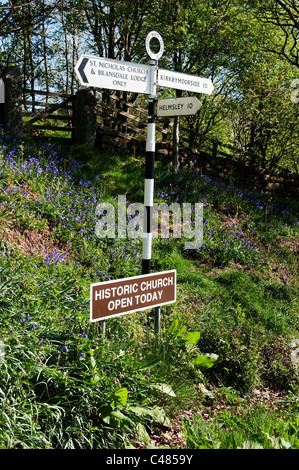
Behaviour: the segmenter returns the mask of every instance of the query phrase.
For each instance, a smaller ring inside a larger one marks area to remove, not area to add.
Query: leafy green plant
[[[273,412],[265,412],[264,407],[259,407],[253,411],[245,409],[242,414],[238,414],[225,410],[205,421],[201,418],[197,417],[192,421],[185,418],[183,422],[186,439],[186,447],[196,449],[298,449],[299,442],[298,437],[298,417],[293,413],[285,422],[285,417],[282,413],[277,415]]]
[[[4,359],[0,364],[0,448],[118,448],[148,444],[153,429],[157,426],[169,426],[182,408],[196,410],[201,406],[226,403],[229,408],[220,415],[215,428],[206,428],[197,436],[203,424],[186,423],[190,444],[226,448],[249,446],[296,446],[298,424],[293,415],[285,413],[279,417],[279,431],[263,426],[261,434],[242,433],[242,437],[229,440],[223,429],[241,429],[240,406],[247,421],[245,396],[256,387],[266,387],[282,394],[282,403],[291,403],[287,392],[297,393],[295,371],[290,360],[289,338],[297,335],[297,279],[296,262],[291,249],[298,229],[295,205],[260,194],[247,192],[186,170],[173,174],[159,164],[155,185],[156,201],[200,202],[204,204],[204,245],[196,252],[184,250],[184,239],[157,239],[153,241],[152,270],[177,269],[177,303],[162,308],[161,333],[154,336],[152,313],[147,311],[108,319],[104,336],[101,323],[89,323],[89,289],[91,283],[141,273],[141,240],[99,239],[95,237],[95,207],[100,200],[113,202],[117,194],[126,194],[128,201],[142,200],[143,160],[136,162],[125,156],[101,158],[95,149],[75,148],[69,150],[52,144],[4,139],[1,143],[0,176],[0,318],[1,340],[4,345]],[[25,254],[15,241],[24,229],[43,233],[42,228],[49,230],[51,246],[44,256]],[[272,419],[270,409],[260,411],[260,420]],[[16,238],[4,237],[13,231]]]
[[[161,407],[153,406],[155,407],[130,405],[128,401],[128,392],[127,388],[120,388],[106,398],[106,402],[99,410],[99,415],[104,422],[113,427],[118,428],[133,435],[135,435],[138,440],[148,445],[149,443],[149,435],[146,429],[147,423],[151,422],[158,423],[165,426],[169,426],[171,423],[170,419],[166,416],[165,412]]]

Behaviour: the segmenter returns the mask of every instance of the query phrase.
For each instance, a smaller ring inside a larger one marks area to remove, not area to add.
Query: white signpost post
[[[157,31],[152,31],[147,35],[145,44],[147,52],[151,60],[149,65],[91,56],[82,54],[75,67],[75,71],[80,81],[81,85],[106,89],[148,94],[148,116],[145,169],[144,192],[143,254],[142,263],[142,275],[149,275],[151,270],[152,221],[153,211],[155,144],[155,124],[157,96],[156,91],[157,86],[177,89],[199,93],[211,94],[214,88],[212,80],[182,73],[160,69],[158,69],[158,60],[162,57],[164,50],[164,45],[162,37]],[[177,99],[161,100],[158,104],[158,115],[164,115],[171,116],[196,114],[201,105],[195,96]],[[160,306],[155,306],[155,332],[160,333]],[[159,50],[154,52],[151,48],[151,42],[154,38],[159,44]],[[102,313],[100,319],[107,316]]]

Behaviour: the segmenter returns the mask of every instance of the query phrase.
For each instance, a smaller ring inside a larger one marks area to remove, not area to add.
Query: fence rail
[[[101,100],[96,100],[96,93],[94,89],[85,87],[77,91],[75,95],[22,87],[22,74],[17,66],[8,66],[1,74],[5,90],[4,103],[0,103],[0,124],[4,130],[12,135],[19,136],[26,130],[36,129],[40,130],[47,129],[55,131],[71,131],[71,137],[74,142],[86,144],[92,146],[102,144],[110,145],[113,140],[120,142],[119,150],[124,151],[143,151],[145,148],[148,111],[136,103],[120,97],[118,92],[112,92],[109,97],[105,91]],[[159,117],[156,121],[156,147],[157,153],[164,153],[175,162],[178,148],[184,164],[198,165],[202,170],[214,167],[219,173],[219,166],[228,164],[238,171],[241,167],[245,168],[246,178],[249,170],[256,170],[268,177],[263,168],[256,167],[254,149],[238,148],[202,134],[195,133],[191,125],[181,119],[179,140],[177,136],[176,127],[172,119]],[[276,164],[275,169],[267,171],[272,173],[276,172],[290,183],[294,173],[282,169]],[[298,176],[298,170],[294,161],[295,172]]]
[[[70,94],[30,89],[23,89],[23,96],[22,103],[23,107],[22,116],[31,119],[23,121],[23,129],[41,129],[65,131],[70,131],[74,130],[73,115],[74,102],[75,96]],[[121,98],[114,93],[110,95],[108,101],[97,100],[96,110],[98,123],[116,131],[119,138],[124,140],[138,143],[145,142],[146,138],[147,117],[148,111],[142,107]],[[230,157],[240,154],[240,150],[232,146],[203,135],[197,135],[194,144],[196,148],[210,154],[214,157],[219,156]],[[173,130],[173,123],[170,119],[159,117],[156,122],[156,141],[159,145],[157,151],[163,151],[163,148],[171,148],[172,144]],[[180,138],[179,145],[181,150],[189,146],[190,140],[189,135],[191,130],[184,126],[180,126]],[[56,122],[65,122],[65,125],[58,125],[51,122],[41,123],[39,121],[50,120]],[[37,101],[37,96],[47,97],[45,101]],[[55,100],[51,103],[49,99]],[[29,95],[32,99],[27,99]],[[57,102],[58,99],[63,101]]]
[[[97,110],[98,116],[102,119],[102,123],[113,129],[117,129],[119,137],[131,141],[146,141],[146,132],[148,111],[145,109],[137,105],[122,99],[118,96],[113,94],[109,96],[109,102],[98,101]],[[169,136],[169,125],[165,128],[163,125],[163,120],[157,121],[156,126],[156,141],[162,143],[167,141],[167,136]]]
[[[70,94],[29,89],[23,89],[23,98],[21,102],[23,106],[22,116],[26,118],[32,118],[28,120],[23,120],[23,130],[36,129],[41,129],[65,131],[73,131],[73,106],[74,96]],[[39,121],[50,120],[55,122],[64,121],[68,124],[65,126],[56,125],[48,122],[36,124]],[[46,96],[46,101],[36,101],[36,95]],[[49,97],[56,100],[63,98],[63,102],[48,102]],[[32,99],[26,99],[27,95],[31,95]],[[31,110],[27,109],[31,106]],[[59,114],[55,113],[59,110]]]

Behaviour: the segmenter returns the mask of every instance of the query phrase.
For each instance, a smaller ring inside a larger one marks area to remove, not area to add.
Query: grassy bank
[[[158,443],[152,437],[159,434],[162,446],[197,448],[234,448],[239,447],[298,448],[298,376],[296,368],[296,342],[298,338],[298,203],[227,184],[187,170],[175,174],[156,162],[155,202],[203,203],[203,245],[195,250],[185,250],[185,238],[155,238],[152,249],[152,271],[177,269],[177,302],[162,308],[161,335],[155,336],[152,311],[139,312],[107,321],[105,336],[100,323],[89,323],[89,287],[91,283],[141,274],[141,238],[111,239],[98,238],[95,233],[97,204],[108,201],[116,207],[118,195],[126,195],[127,204],[143,201],[144,160],[140,157],[102,155],[82,147],[63,148],[52,143],[17,141],[2,135],[0,157],[0,317],[2,347],[0,385],[1,400],[0,419],[0,448],[97,448],[150,447]],[[175,422],[179,425],[180,441],[170,437]]]

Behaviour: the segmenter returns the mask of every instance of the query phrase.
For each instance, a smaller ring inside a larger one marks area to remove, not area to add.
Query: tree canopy
[[[299,84],[299,50],[298,41],[299,7],[298,0],[251,0],[244,2],[237,0],[196,0],[191,2],[186,0],[77,0],[9,0],[1,2],[0,11],[0,70],[9,64],[17,64],[22,71],[24,86],[36,86],[74,94],[79,85],[73,69],[81,53],[88,53],[120,60],[149,63],[145,48],[145,37],[149,31],[155,29],[163,36],[165,51],[159,63],[161,67],[212,78],[215,88],[213,95],[199,97],[204,105],[196,116],[185,119],[191,130],[220,139],[238,146],[246,156],[250,155],[255,163],[272,166],[285,161],[297,168],[298,154],[298,104],[291,97],[296,95]]]

